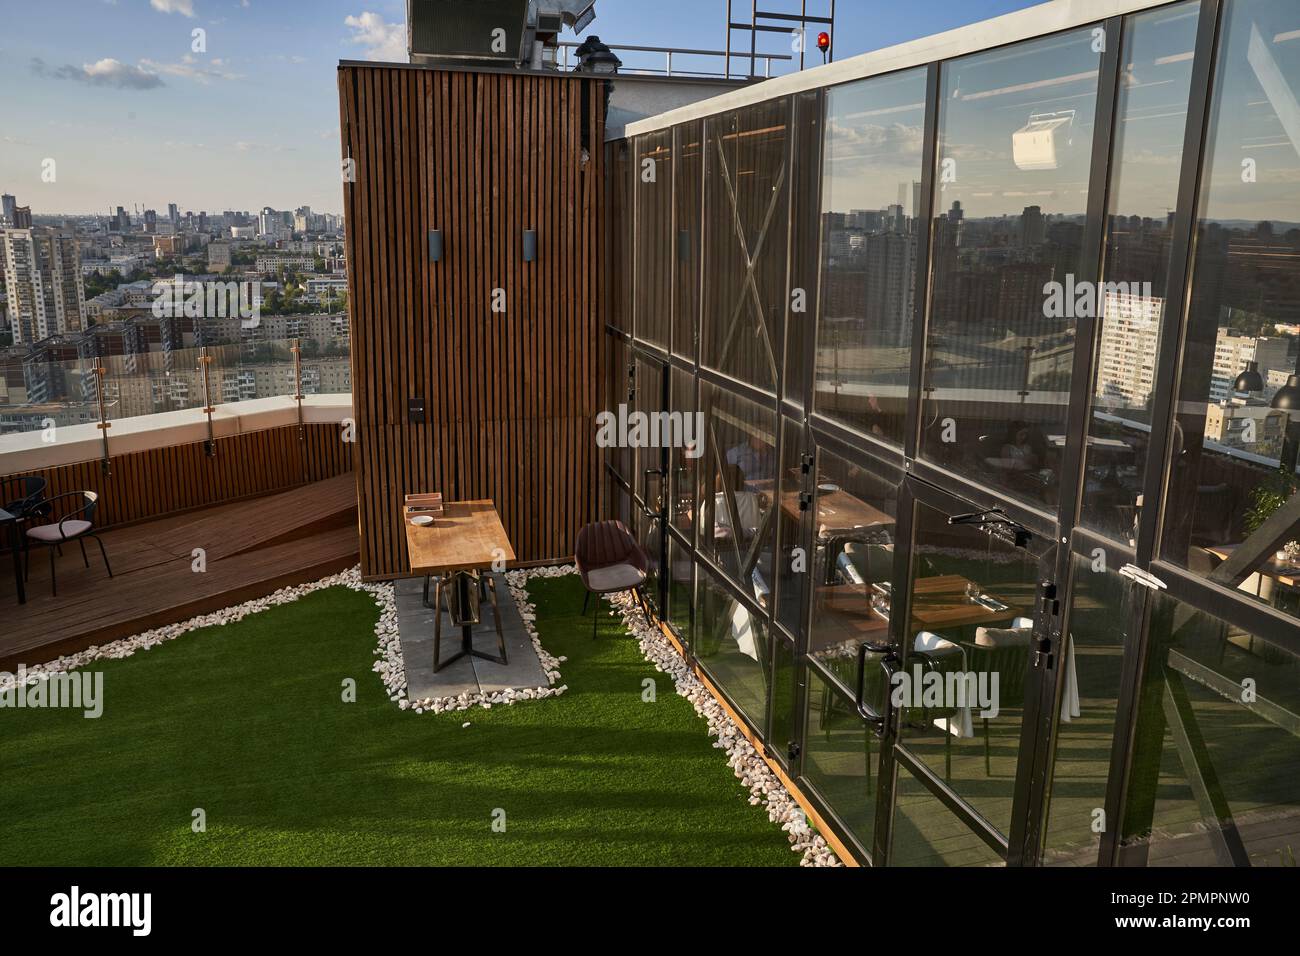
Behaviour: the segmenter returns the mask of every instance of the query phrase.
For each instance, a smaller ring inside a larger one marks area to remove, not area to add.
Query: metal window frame
[[[937,494],[983,506],[998,505],[1036,534],[1051,536],[1062,609],[1055,656],[1061,660],[1074,596],[1072,561],[1102,547],[1109,562],[1132,564],[1166,581],[1169,597],[1198,610],[1235,623],[1295,654],[1300,652],[1295,618],[1159,558],[1159,538],[1163,524],[1175,404],[1193,276],[1194,241],[1226,0],[1201,0],[1170,253],[1166,308],[1153,389],[1152,432],[1142,482],[1146,502],[1133,548],[1079,525],[1099,324],[1094,316],[1077,322],[1059,495],[1053,509],[1038,509],[918,458],[933,265],[932,235],[942,71],[949,58],[928,62],[919,218],[926,226],[918,236],[911,361],[903,444],[900,448],[816,413],[815,374],[823,279],[824,236],[818,228],[817,288],[803,371],[803,406],[786,393],[793,230],[787,223],[784,318],[774,392],[702,365],[703,330],[710,279],[702,265],[711,230],[708,217],[709,149],[714,126],[757,103],[673,125],[672,144],[677,151],[682,126],[698,122],[703,153],[699,168],[700,289],[696,299],[694,356],[687,358],[673,348],[678,316],[674,285],[667,352],[638,340],[635,320],[630,330],[605,329],[628,344],[629,355],[662,362],[669,409],[672,369],[692,375],[697,412],[705,382],[775,415],[777,462],[787,458],[787,424],[794,427],[804,454],[819,455],[822,448],[877,474],[902,468],[895,538],[896,613],[891,616],[891,638],[905,648],[916,504]],[[849,688],[807,657],[814,602],[805,594],[800,633],[792,635],[777,618],[775,600],[768,612],[674,527],[665,524],[667,535],[690,554],[694,565],[693,610],[705,573],[768,627],[767,641],[794,639],[796,679],[794,726],[800,752],[783,763],[839,838],[866,861],[888,862],[899,767],[904,767],[1012,865],[1040,864],[1050,799],[1063,668],[1057,666],[1039,683],[1031,717],[1027,699],[1011,833],[1004,840],[947,787],[898,744],[896,728],[887,728],[880,752],[872,846],[864,847],[803,774],[802,743],[807,737],[809,674],[816,674],[830,692],[847,698]],[[1092,22],[1105,30],[1106,44],[1100,67],[1081,273],[1085,280],[1103,278],[1120,77],[1126,35],[1133,18],[1183,1],[1172,0]],[[1137,708],[1151,646],[1151,592],[1134,584],[1125,614],[1130,625],[1122,664],[1105,802],[1110,827],[1101,834],[1098,865],[1120,864],[1121,829],[1136,734]],[[794,164],[799,159],[799,97],[810,91],[796,90],[771,99],[786,99],[786,216],[795,210]],[[824,156],[828,85],[817,88],[821,160]],[[804,520],[795,536],[811,555],[812,521]],[[632,262],[637,262],[638,202],[632,203]],[[765,740],[774,720],[770,694],[759,735]],[[606,469],[616,486],[635,494],[607,462]],[[819,217],[825,176],[821,161],[817,185]],[[1035,40],[1032,36],[985,48],[989,50]],[[699,508],[703,470],[696,475],[695,500]],[[1042,37],[1076,31],[1090,24],[1075,24]],[[777,560],[788,533],[776,531]],[[672,220],[676,230],[677,202],[674,194]]]

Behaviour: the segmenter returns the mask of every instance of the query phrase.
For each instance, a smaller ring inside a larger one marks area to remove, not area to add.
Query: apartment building
[[[0,253],[3,263],[15,344],[32,343],[54,335],[78,332],[85,327],[85,299],[77,238],[71,234],[44,227],[34,227],[23,229],[5,229],[0,239]]]

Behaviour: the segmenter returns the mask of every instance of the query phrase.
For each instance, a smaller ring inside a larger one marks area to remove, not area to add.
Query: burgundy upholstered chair
[[[626,591],[636,592],[645,585],[648,560],[636,540],[619,520],[607,520],[585,526],[578,534],[575,551],[575,561],[587,593],[584,598],[583,614],[585,615],[591,594],[602,595]],[[597,609],[593,613],[593,639],[595,639],[599,613]]]

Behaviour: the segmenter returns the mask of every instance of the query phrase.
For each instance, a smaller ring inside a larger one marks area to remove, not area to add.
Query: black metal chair
[[[49,506],[44,494],[48,485],[47,479],[40,475],[10,476],[0,479],[0,506],[17,520],[13,531],[24,543],[22,564],[25,564],[26,547],[24,530],[27,526],[49,514]],[[20,567],[18,573],[26,575],[24,568]]]
[[[3,509],[21,520],[28,520],[48,512],[45,494],[48,484],[47,479],[39,475],[25,475],[0,479],[0,501],[4,501]]]
[[[97,542],[109,577],[113,575],[103,542],[94,531],[94,515],[98,501],[98,493],[91,491],[70,492],[46,500],[48,523],[37,525],[26,530],[24,545],[25,553],[29,552],[31,544],[49,547],[52,594],[57,597],[56,564],[56,552],[61,553],[63,542],[78,541],[86,568],[90,566],[84,542],[85,538],[92,538]],[[79,507],[71,508],[62,517],[58,516],[60,501],[80,501]],[[25,557],[26,574],[30,573],[30,557]]]

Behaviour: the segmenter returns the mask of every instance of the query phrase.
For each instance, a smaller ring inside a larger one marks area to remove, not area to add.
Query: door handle
[[[875,727],[877,737],[883,737],[887,731],[892,714],[892,676],[898,659],[893,645],[886,643],[864,642],[858,648],[855,705],[860,716]],[[865,700],[865,677],[866,657],[868,653],[883,654],[879,662],[884,674],[885,700],[883,713],[877,713]]]
[[[653,510],[649,507],[650,503],[649,494],[649,480],[651,476],[665,477],[666,473],[664,469],[652,468],[644,469],[643,478],[643,493],[642,497],[643,503],[642,512],[647,517],[659,517],[663,507],[662,503],[660,510]]]

